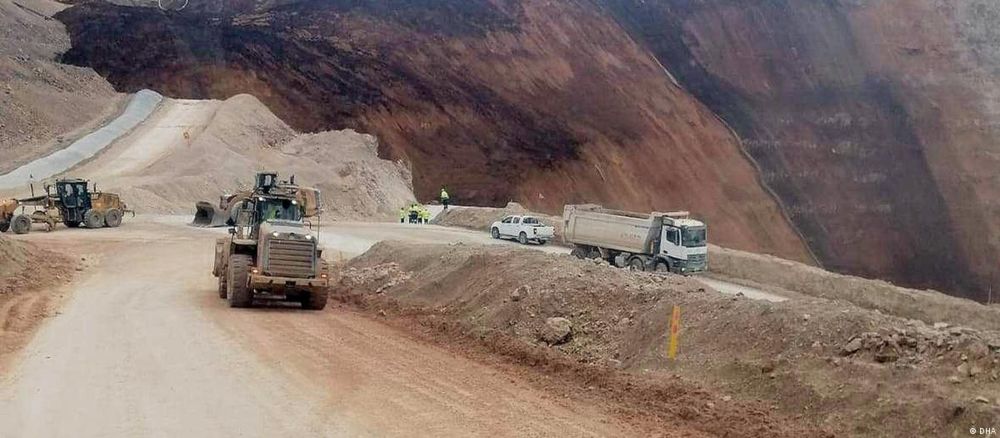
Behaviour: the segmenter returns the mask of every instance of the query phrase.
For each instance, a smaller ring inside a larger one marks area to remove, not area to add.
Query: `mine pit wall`
[[[927,1],[885,1],[787,0],[702,2],[607,0],[603,3],[638,41],[649,48],[682,85],[734,127],[744,141],[744,146],[762,168],[762,178],[780,196],[789,214],[827,269],[881,279],[916,287],[930,287],[985,301],[997,258],[1000,151],[996,73],[1000,62],[995,46],[1000,37],[985,24],[1000,17],[1000,6],[973,0],[944,3]]]
[[[589,2],[505,1],[471,1],[399,2],[398,14],[345,1],[307,2],[254,12],[241,1],[226,2],[225,13],[202,12],[207,2],[194,1],[184,13],[164,13],[152,8],[123,8],[98,2],[81,4],[59,15],[78,44],[63,57],[67,62],[94,67],[121,90],[151,88],[173,97],[224,98],[241,92],[258,96],[280,117],[299,130],[352,128],[378,136],[383,158],[408,160],[413,166],[414,184],[419,199],[431,199],[444,184],[459,202],[502,206],[519,198],[531,209],[560,214],[564,203],[591,202],[642,211],[688,208],[713,224],[713,239],[727,246],[811,262],[805,244],[758,181],[758,175],[727,128],[705,106],[671,81],[650,53],[638,45],[606,13]]]

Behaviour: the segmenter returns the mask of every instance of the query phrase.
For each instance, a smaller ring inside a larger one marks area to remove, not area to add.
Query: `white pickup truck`
[[[520,244],[526,244],[533,241],[539,244],[544,245],[554,238],[554,227],[543,224],[538,218],[531,216],[512,215],[504,217],[502,220],[495,222],[491,225],[491,234],[494,239],[509,238],[516,238]]]

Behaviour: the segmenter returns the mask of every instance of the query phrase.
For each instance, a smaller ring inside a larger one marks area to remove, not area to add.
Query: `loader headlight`
[[[278,238],[279,237],[279,233],[277,232],[273,232],[272,235],[274,238]]]
[[[313,238],[313,236],[311,235],[306,235],[305,238],[307,240],[312,240]]]

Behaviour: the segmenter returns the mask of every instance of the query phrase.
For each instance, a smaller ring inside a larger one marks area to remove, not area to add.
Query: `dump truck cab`
[[[325,307],[328,293],[328,272],[318,245],[318,238],[305,218],[307,214],[319,212],[312,199],[307,207],[300,200],[299,187],[290,182],[278,182],[276,173],[259,173],[253,194],[241,203],[235,215],[236,219],[228,237],[217,241],[214,273],[219,279],[219,296],[229,301],[231,307],[250,307],[254,300],[276,300],[300,302],[305,309],[319,310]]]
[[[661,228],[661,234],[658,244],[658,252],[661,259],[669,260],[668,266],[672,267],[676,272],[685,273],[704,272],[707,268],[707,226],[703,222],[685,217],[674,217],[669,214],[663,216],[663,224]]]

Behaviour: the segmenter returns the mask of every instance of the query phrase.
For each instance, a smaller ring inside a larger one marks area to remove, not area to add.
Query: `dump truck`
[[[313,233],[312,225],[307,219],[319,215],[318,190],[295,186],[294,177],[288,182],[279,182],[277,173],[263,172],[257,174],[254,189],[236,207],[234,223],[227,236],[216,241],[213,275],[217,277],[219,298],[227,299],[230,307],[251,307],[255,300],[287,301],[300,303],[304,309],[321,310],[326,306],[329,286],[329,273],[318,244],[318,233]],[[302,199],[311,200],[304,205]],[[308,195],[302,191],[312,191]]]
[[[45,194],[28,198],[0,201],[0,232],[5,232],[9,229],[18,234],[25,234],[31,231],[33,224],[44,224],[50,232],[60,223],[70,228],[77,228],[81,226],[91,229],[120,226],[126,213],[134,214],[122,200],[118,194],[99,192],[95,183],[91,191],[88,180],[74,178],[57,180],[54,185],[45,185]]]
[[[705,223],[691,218],[689,212],[655,213],[647,214],[608,209],[595,205],[567,205],[564,209],[564,227],[563,238],[565,243],[573,246],[572,255],[581,258],[602,259],[616,266],[641,271],[670,272],[684,274],[690,274],[707,271],[707,228]]]

